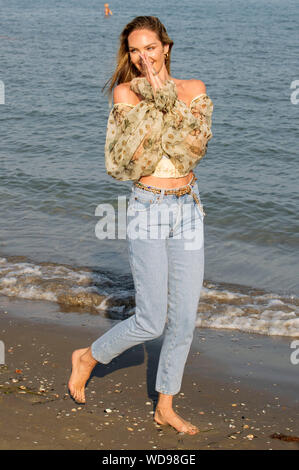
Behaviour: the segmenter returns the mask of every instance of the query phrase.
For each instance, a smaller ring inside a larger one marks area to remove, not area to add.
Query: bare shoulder
[[[187,80],[190,94],[191,95],[194,97],[202,93],[206,93],[206,87],[203,81],[198,79],[189,79],[191,80]]]
[[[114,104],[119,103],[125,103],[130,104],[134,106],[139,103],[140,100],[139,100],[137,96],[130,88],[130,82],[125,82],[118,85],[114,88],[113,95],[113,100]]]
[[[198,79],[190,79],[184,80],[174,79],[174,81],[177,87],[179,100],[180,99],[186,102],[191,102],[191,100],[202,93],[206,93],[206,87],[203,81]]]

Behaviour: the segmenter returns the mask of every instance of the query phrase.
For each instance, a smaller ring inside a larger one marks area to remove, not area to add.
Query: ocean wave
[[[8,296],[34,300],[45,300],[58,303],[66,311],[70,308],[119,320],[126,318],[135,313],[135,294],[133,281],[130,276],[117,277],[112,274],[89,268],[46,262],[42,263],[35,263],[20,257],[0,257],[0,294]],[[237,285],[205,281],[201,294],[196,323],[196,327],[203,328],[229,329],[268,335],[299,337],[299,298],[294,295],[283,295]]]

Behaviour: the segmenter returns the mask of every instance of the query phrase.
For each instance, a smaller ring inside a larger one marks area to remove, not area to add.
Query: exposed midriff
[[[150,185],[165,189],[168,188],[174,188],[186,185],[191,181],[193,174],[193,170],[191,170],[186,176],[175,178],[172,177],[164,178],[150,175],[146,176],[142,176],[138,181],[147,185]]]

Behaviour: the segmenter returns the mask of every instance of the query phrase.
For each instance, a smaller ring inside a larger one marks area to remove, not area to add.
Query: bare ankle
[[[90,366],[94,366],[93,367],[98,363],[93,357],[91,353],[91,349],[89,347],[86,352],[80,357],[80,360],[84,362]]]
[[[170,395],[159,392],[159,396],[157,404],[157,408],[162,411],[167,411],[172,410],[173,402],[173,395]]]
[[[164,414],[174,412],[173,407],[172,409],[172,405],[157,405],[156,410],[156,412],[161,414],[164,415]]]

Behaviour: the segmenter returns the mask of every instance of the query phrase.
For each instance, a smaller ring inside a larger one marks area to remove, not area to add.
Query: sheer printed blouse
[[[105,148],[105,164],[107,173],[117,180],[137,180],[142,176],[153,175],[162,177],[178,177],[187,175],[198,163],[206,153],[209,141],[213,135],[211,129],[212,122],[213,102],[205,92],[192,99],[189,107],[182,101],[178,99],[175,83],[171,80],[166,80],[161,88],[154,93],[151,85],[145,77],[136,77],[131,81],[130,88],[144,99],[136,105],[124,103],[117,103],[112,107],[108,119]]]

